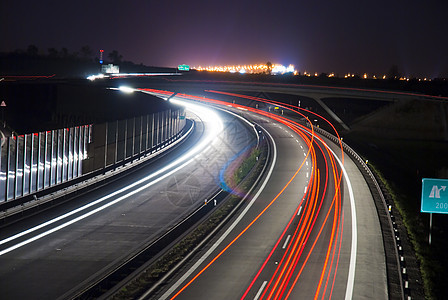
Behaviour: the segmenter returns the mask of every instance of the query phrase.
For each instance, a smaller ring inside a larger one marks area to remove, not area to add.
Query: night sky
[[[382,75],[388,72],[392,65],[397,65],[400,72],[406,76],[429,77],[448,77],[448,1],[442,0],[335,1],[231,0],[222,1],[206,0],[156,0],[131,0],[123,1],[88,0],[66,1],[43,0],[37,1],[3,0],[0,4],[0,51],[12,51],[18,48],[25,49],[33,43],[44,53],[52,46],[58,49],[65,47],[71,52],[78,51],[83,45],[88,45],[96,52],[103,48],[106,54],[115,49],[127,60],[148,65],[173,67],[183,63],[195,66],[267,63],[294,64],[300,72],[334,72],[340,75],[351,72]]]

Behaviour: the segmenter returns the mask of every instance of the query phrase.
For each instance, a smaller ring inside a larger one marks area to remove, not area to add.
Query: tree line
[[[90,46],[86,45],[83,46],[78,50],[71,52],[65,47],[58,49],[54,47],[51,47],[45,50],[39,49],[35,44],[31,44],[25,49],[17,49],[12,52],[6,53],[2,53],[2,56],[19,56],[33,58],[44,57],[54,59],[71,59],[88,61],[95,62],[99,62],[99,57],[95,53]],[[111,63],[118,64],[123,62],[123,56],[116,50],[112,50],[103,59],[107,60]]]

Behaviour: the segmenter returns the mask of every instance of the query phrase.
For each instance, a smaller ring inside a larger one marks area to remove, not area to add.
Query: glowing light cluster
[[[292,65],[288,65],[290,66],[286,67],[282,65],[275,65],[272,70],[273,75],[274,74],[278,74],[293,73],[295,72],[294,66]]]
[[[103,74],[99,74],[95,75],[91,75],[87,77],[88,80],[93,81],[97,79],[101,79],[105,78],[105,75]]]
[[[138,77],[143,77],[148,76],[146,77],[153,76],[163,76],[182,75],[179,73],[168,73],[164,72],[162,73],[112,73],[106,74],[102,73],[95,75],[91,75],[87,77],[88,80],[93,81],[97,79],[102,79],[106,78],[111,79],[121,78]]]
[[[239,73],[258,74],[265,73],[269,72],[269,67],[265,64],[255,64],[253,65],[243,65],[221,66],[210,66],[204,67],[200,66],[191,68],[198,71],[221,72]],[[291,64],[287,67],[280,64],[272,64],[271,69],[271,74],[282,74],[291,73],[298,74],[297,70],[295,70],[294,65]]]

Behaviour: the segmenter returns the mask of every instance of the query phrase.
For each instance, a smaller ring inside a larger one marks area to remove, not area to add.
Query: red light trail
[[[262,276],[268,282],[258,299],[288,299],[297,285],[302,274],[311,256],[315,251],[318,242],[326,244],[321,270],[316,280],[314,299],[325,298],[331,299],[338,269],[342,241],[343,225],[342,198],[341,188],[342,174],[332,154],[324,140],[315,134],[313,125],[305,114],[311,114],[324,120],[334,129],[336,135],[340,137],[331,123],[315,113],[303,109],[299,111],[289,108],[293,106],[260,98],[223,92],[209,91],[234,97],[238,97],[284,107],[306,119],[310,127],[305,126],[283,116],[246,106],[213,99],[177,93],[176,97],[205,102],[211,104],[243,109],[270,118],[288,127],[301,137],[308,147],[308,151],[300,165],[290,179],[262,211],[229,243],[203,268],[170,298],[175,299],[209,268],[242,237],[279,198],[292,182],[304,165],[308,158],[310,158],[312,167],[311,175],[305,193],[298,196],[298,204],[289,221],[242,296],[241,299],[245,299],[253,290],[256,282]],[[286,235],[291,229],[293,232],[286,249],[272,274],[267,274],[266,267]],[[322,238],[322,234],[326,228],[330,228],[328,237]],[[294,221],[302,208],[302,212],[296,225],[293,227]],[[153,90],[153,92],[166,95],[166,92]]]

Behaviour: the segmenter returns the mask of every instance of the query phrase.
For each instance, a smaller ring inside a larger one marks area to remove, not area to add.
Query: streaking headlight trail
[[[113,197],[118,196],[117,198],[93,210],[87,212],[58,226],[51,228],[46,231],[0,251],[0,256],[46,236],[68,226],[88,217],[113,205],[141,191],[170,176],[184,167],[193,162],[196,156],[205,152],[215,140],[223,130],[223,124],[221,118],[212,109],[183,100],[171,99],[174,104],[183,106],[192,113],[202,120],[206,129],[205,134],[199,143],[183,155],[171,163],[141,179],[132,184],[100,198],[90,203],[38,225],[11,236],[0,241],[0,245],[7,243],[24,236],[83,211],[89,208]]]

